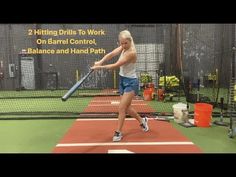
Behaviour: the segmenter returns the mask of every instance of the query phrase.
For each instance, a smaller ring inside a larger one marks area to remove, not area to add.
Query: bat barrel
[[[65,101],[77,90],[86,79],[93,71],[94,70],[90,70],[88,74],[87,74],[79,81],[64,95],[61,99],[63,100],[61,101]]]

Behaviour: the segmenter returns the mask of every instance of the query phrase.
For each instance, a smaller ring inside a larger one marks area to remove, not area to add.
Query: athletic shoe
[[[122,133],[120,132],[115,131],[115,133],[113,137],[113,141],[116,142],[121,140],[122,138]]]
[[[147,132],[149,129],[148,125],[148,121],[147,117],[143,117],[145,118],[142,118],[142,124],[139,125],[142,127],[143,131]]]

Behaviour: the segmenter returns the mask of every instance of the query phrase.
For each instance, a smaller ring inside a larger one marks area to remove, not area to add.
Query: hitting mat
[[[132,118],[127,118],[124,124],[122,132],[123,132],[123,139],[119,142],[112,142],[113,133],[117,126],[117,119],[77,119],[72,126],[65,135],[56,146],[53,150],[53,153],[202,153],[201,149],[195,145],[187,138],[183,135],[177,130],[168,122],[163,121],[159,121],[149,118],[149,126],[150,130],[147,132],[143,132],[139,125],[138,121]]]

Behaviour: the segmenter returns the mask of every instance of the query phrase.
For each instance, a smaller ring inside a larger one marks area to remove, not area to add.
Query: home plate
[[[116,105],[117,105],[121,102],[117,101],[111,101],[111,104]]]
[[[114,150],[108,150],[108,153],[134,153],[134,152],[124,149],[118,149]]]

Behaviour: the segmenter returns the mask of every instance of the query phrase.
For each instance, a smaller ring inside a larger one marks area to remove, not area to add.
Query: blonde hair
[[[136,50],[133,39],[131,34],[128,30],[124,30],[119,33],[119,38],[129,39],[127,40],[131,41],[131,46],[136,52]]]

